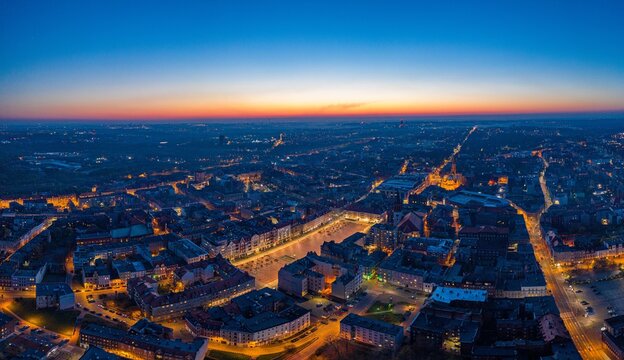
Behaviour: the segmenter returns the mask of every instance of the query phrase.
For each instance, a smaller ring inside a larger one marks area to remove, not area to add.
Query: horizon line
[[[291,122],[301,120],[307,122],[327,122],[339,120],[350,120],[365,119],[370,121],[399,120],[411,121],[418,120],[445,120],[450,121],[475,120],[484,121],[507,120],[533,120],[541,116],[553,116],[557,117],[568,116],[580,117],[603,116],[609,116],[614,119],[624,116],[624,108],[617,110],[570,111],[524,112],[490,112],[468,113],[420,114],[355,114],[333,115],[287,115],[255,116],[185,117],[169,117],[165,118],[155,117],[118,118],[114,117],[90,117],[86,118],[74,117],[0,117],[0,122],[7,123],[35,123],[39,122],[80,123],[192,123],[210,122],[212,123],[225,122],[239,123],[244,122]],[[495,117],[508,117],[508,119],[491,119]]]

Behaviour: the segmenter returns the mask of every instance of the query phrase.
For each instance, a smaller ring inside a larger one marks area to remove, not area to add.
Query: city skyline
[[[333,4],[250,3],[195,3],[180,9],[160,3],[102,4],[34,3],[3,4],[0,44],[4,55],[0,61],[0,119],[34,119],[131,120],[391,116],[421,116],[535,113],[616,113],[624,110],[624,51],[618,43],[624,32],[617,20],[623,4],[605,1],[590,8],[580,1],[562,4],[530,2],[517,6],[492,2],[475,10],[468,4],[433,4],[396,2],[391,5],[368,2]]]
[[[92,2],[0,1],[0,359],[110,360],[342,360],[425,359],[624,360],[624,35],[623,1],[527,1],[433,2],[421,1],[193,1],[178,3],[151,0]]]

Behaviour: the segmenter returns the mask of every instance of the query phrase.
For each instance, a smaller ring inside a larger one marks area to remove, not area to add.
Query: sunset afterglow
[[[485,10],[471,11],[469,4],[443,5],[399,3],[390,8],[374,2],[341,5],[284,3],[267,6],[254,3],[208,2],[182,9],[150,3],[135,3],[118,12],[100,3],[84,4],[25,4],[21,2],[3,5],[0,71],[0,117],[8,119],[128,119],[286,117],[306,116],[517,113],[618,111],[624,109],[624,49],[618,44],[624,34],[618,18],[623,9],[616,3],[588,10],[579,2],[567,2],[564,15],[556,4],[526,3],[516,6],[494,2]],[[578,23],[584,24],[580,33]]]

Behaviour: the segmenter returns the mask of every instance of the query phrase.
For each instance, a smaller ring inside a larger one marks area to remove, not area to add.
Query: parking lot
[[[574,302],[577,306],[574,316],[576,316],[581,326],[586,329],[586,334],[591,338],[599,342],[601,335],[601,329],[604,324],[604,319],[614,316],[624,314],[624,278],[619,278],[608,280],[599,280],[602,276],[589,276],[593,280],[586,284],[574,284],[568,287],[569,295],[575,300]]]

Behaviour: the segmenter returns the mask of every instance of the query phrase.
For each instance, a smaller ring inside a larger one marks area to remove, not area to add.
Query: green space
[[[286,345],[284,351],[268,354],[261,355],[255,358],[257,360],[279,360],[284,358],[285,356],[293,354],[299,351],[313,343],[317,339],[313,339],[299,346],[290,345]],[[211,350],[206,357],[206,359],[217,360],[251,360],[253,357],[246,355],[237,353],[218,350]]]
[[[19,317],[36,326],[62,334],[70,337],[73,333],[76,320],[80,312],[76,310],[67,310],[63,311],[52,309],[36,309],[36,304],[35,299],[17,299],[8,305],[8,309]]]
[[[261,355],[256,358],[256,360],[277,360],[289,352],[287,351],[283,351],[277,353]]]
[[[394,305],[390,303],[387,303],[379,301],[375,301],[368,309],[366,312],[368,314],[382,312],[392,311]]]
[[[207,356],[206,355],[206,359],[223,360],[250,360],[251,358],[250,356],[242,354],[231,352],[216,350],[211,350]]]
[[[110,327],[119,329],[123,330],[127,330],[127,326],[123,323],[119,322],[109,321],[100,317],[90,314],[86,314],[82,319],[82,326],[85,326],[87,324],[95,324]]]
[[[395,305],[391,303],[387,303],[379,301],[375,301],[366,311],[365,317],[386,322],[394,324],[400,324],[404,319],[403,314],[394,313]],[[401,303],[398,305],[410,305],[405,303]]]
[[[365,315],[365,317],[390,323],[398,325],[399,324],[404,320],[404,316],[401,314],[394,313],[390,311],[387,312],[370,314]]]

